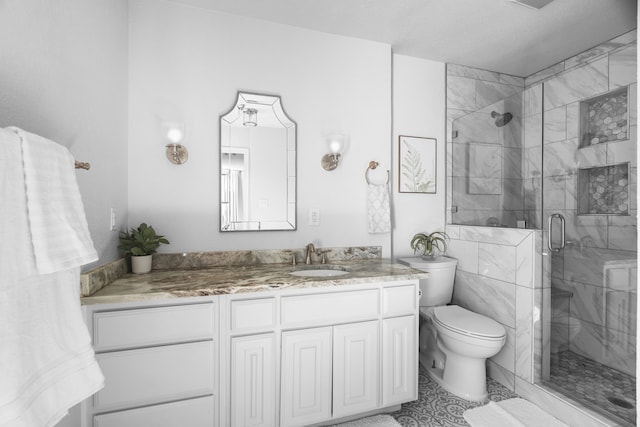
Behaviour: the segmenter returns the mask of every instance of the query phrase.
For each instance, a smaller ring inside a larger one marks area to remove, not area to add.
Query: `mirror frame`
[[[291,119],[283,107],[281,97],[278,95],[244,91],[238,90],[235,101],[230,109],[223,113],[219,117],[219,139],[218,143],[219,165],[219,180],[218,185],[219,197],[218,201],[219,205],[219,228],[220,232],[265,231],[293,231],[297,230],[297,132],[297,123]],[[259,224],[258,227],[253,229],[225,229],[222,223],[222,212],[223,208],[222,203],[223,197],[221,185],[222,183],[223,159],[223,147],[230,147],[223,145],[223,123],[228,115],[237,110],[240,104],[245,104],[257,103],[250,98],[256,98],[261,97],[273,98],[273,103],[270,105],[278,105],[273,109],[277,119],[282,122],[279,116],[278,111],[282,115],[285,120],[291,123],[290,127],[282,125],[285,129],[293,127],[293,142],[287,142],[287,183],[286,218],[280,222],[287,225],[280,228],[274,228],[262,229]],[[289,158],[293,152],[293,159]]]

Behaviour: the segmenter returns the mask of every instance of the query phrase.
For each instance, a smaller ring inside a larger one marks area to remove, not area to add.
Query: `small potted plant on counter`
[[[136,228],[132,228],[128,231],[120,232],[119,237],[120,245],[117,247],[127,255],[131,254],[132,272],[138,274],[151,272],[152,255],[156,253],[160,244],[169,244],[169,242],[164,236],[156,234],[152,226],[142,223]]]
[[[440,231],[436,231],[429,234],[423,233],[415,234],[412,239],[410,245],[415,254],[420,254],[421,257],[426,260],[434,260],[441,254],[446,252],[447,246],[447,241],[449,240],[449,236],[444,232]]]

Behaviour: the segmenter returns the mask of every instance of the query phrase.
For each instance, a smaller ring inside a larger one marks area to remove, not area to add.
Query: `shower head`
[[[507,112],[503,114],[497,113],[496,111],[492,111],[491,113],[491,117],[496,119],[494,124],[498,127],[502,127],[509,123],[513,117],[511,113]]]

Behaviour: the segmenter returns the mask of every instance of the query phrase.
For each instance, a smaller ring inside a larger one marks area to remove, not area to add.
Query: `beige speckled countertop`
[[[331,262],[327,265],[310,265],[271,264],[220,266],[201,268],[163,270],[153,271],[147,274],[128,274],[115,280],[91,295],[81,298],[84,305],[198,296],[217,295],[304,288],[334,286],[426,278],[428,274],[401,264],[378,258],[370,259]],[[292,271],[319,268],[346,269],[349,273],[345,275],[325,278],[298,277],[290,274]]]

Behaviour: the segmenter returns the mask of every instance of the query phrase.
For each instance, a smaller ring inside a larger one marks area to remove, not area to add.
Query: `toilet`
[[[486,359],[498,353],[505,343],[506,331],[501,324],[485,316],[478,314],[456,305],[446,305],[451,303],[457,259],[441,256],[434,260],[425,260],[420,257],[399,258],[399,262],[429,273],[429,278],[420,280],[420,322],[419,357],[421,365],[427,370],[429,376],[446,390],[467,400],[476,401],[485,401],[488,396],[486,385]]]

